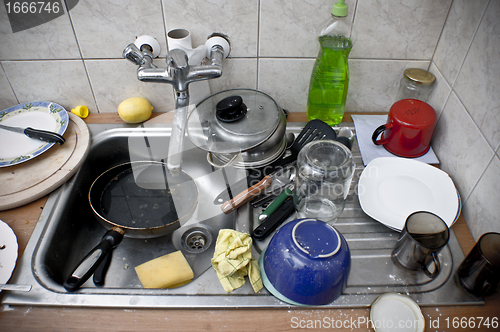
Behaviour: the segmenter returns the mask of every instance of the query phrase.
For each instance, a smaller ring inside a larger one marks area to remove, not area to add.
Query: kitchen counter
[[[0,310],[0,325],[2,331],[115,331],[182,331],[186,330],[219,331],[283,331],[303,328],[324,331],[333,329],[343,331],[374,331],[368,324],[369,318],[369,308],[343,309],[323,309],[319,308],[309,309],[300,308],[280,309],[229,309],[225,310],[175,309],[118,309],[63,307],[3,306]],[[500,318],[500,293],[485,298],[485,305],[468,306],[421,307],[426,323],[426,331],[493,331]],[[18,208],[0,212],[0,219],[10,225],[16,234],[19,244],[19,256],[23,253],[48,197],[48,196]],[[464,220],[461,216],[452,227],[465,254],[473,247],[474,241]],[[85,121],[89,123],[123,123],[116,113],[109,114],[91,114]],[[288,122],[307,122],[307,117],[302,113],[291,113]],[[344,121],[350,121],[350,115],[346,114]],[[481,329],[477,328],[480,321],[483,316]],[[485,323],[488,318],[489,328]],[[1,302],[3,292],[0,295]]]

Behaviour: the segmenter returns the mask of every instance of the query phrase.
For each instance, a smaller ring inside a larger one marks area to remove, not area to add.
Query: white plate
[[[412,213],[418,211],[426,211],[434,213],[440,217],[450,226],[455,222],[459,214],[459,197],[453,182],[448,174],[433,166],[414,160],[395,157],[385,157],[372,160],[362,172],[358,186],[358,195],[363,211],[376,220],[393,229],[399,231],[403,229],[407,217]]]
[[[378,297],[371,306],[370,315],[371,324],[376,332],[396,331],[400,332],[405,331],[419,332],[424,331],[425,325],[425,320],[418,304],[408,296],[396,293],[387,293]]]
[[[18,247],[17,238],[11,227],[1,220],[0,221],[0,249],[0,258],[0,284],[6,284],[9,280],[15,267],[18,255]]]
[[[19,127],[23,128],[30,127],[55,132],[63,136],[68,126],[69,118],[67,112],[62,106],[51,102],[41,101],[21,104],[9,108],[0,112],[0,123],[7,126]],[[51,148],[55,143],[44,142],[36,139],[32,139],[22,134],[0,129],[0,167],[12,166],[30,160]]]

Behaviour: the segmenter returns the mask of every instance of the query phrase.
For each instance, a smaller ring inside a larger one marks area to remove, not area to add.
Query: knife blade
[[[223,212],[227,214],[235,210],[247,202],[252,198],[257,196],[261,194],[267,190],[273,190],[287,185],[290,181],[291,175],[294,170],[294,164],[287,167],[279,169],[270,174],[265,176],[262,180],[253,186],[243,191],[232,199],[227,201],[222,204],[221,208]]]
[[[24,128],[7,126],[0,124],[0,128],[6,130],[17,133],[23,134],[30,138],[34,139],[38,139],[44,141],[52,143],[57,143],[61,145],[66,141],[62,136],[57,133],[49,131],[39,129],[35,129],[30,127]]]

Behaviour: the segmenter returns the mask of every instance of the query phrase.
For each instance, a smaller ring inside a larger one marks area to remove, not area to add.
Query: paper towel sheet
[[[365,166],[372,160],[379,157],[394,157],[395,155],[386,150],[382,145],[375,145],[372,141],[372,135],[376,128],[387,122],[387,115],[351,115],[355,126],[356,136],[363,162]],[[439,160],[433,151],[432,146],[425,155],[415,158],[410,158],[429,164],[439,164]]]

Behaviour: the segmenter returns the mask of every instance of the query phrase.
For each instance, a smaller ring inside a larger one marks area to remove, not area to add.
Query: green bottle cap
[[[337,3],[333,5],[332,14],[333,15],[339,17],[344,17],[348,15],[348,6],[349,5],[345,4],[345,0],[338,0],[338,2]]]

